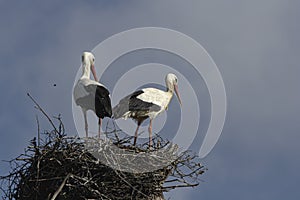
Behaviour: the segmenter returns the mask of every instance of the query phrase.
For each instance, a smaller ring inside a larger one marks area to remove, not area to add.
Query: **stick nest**
[[[163,199],[163,193],[179,187],[193,187],[198,185],[200,181],[199,176],[206,170],[199,162],[196,155],[189,151],[178,153],[177,145],[174,145],[157,136],[153,140],[153,146],[150,150],[147,144],[136,146],[132,146],[132,137],[128,136],[117,131],[106,133],[109,139],[105,141],[91,138],[83,140],[77,137],[68,137],[65,133],[60,117],[58,117],[58,126],[56,127],[52,121],[53,131],[43,133],[42,138],[39,133],[37,139],[30,140],[30,145],[26,148],[24,153],[9,162],[11,167],[11,171],[8,175],[0,177],[0,187],[3,199],[52,199],[123,199]],[[166,160],[172,160],[169,162],[160,164]],[[140,169],[154,169],[141,171]]]

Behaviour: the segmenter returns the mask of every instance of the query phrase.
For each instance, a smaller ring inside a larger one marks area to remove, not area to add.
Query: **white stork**
[[[174,90],[176,94],[178,99],[181,106],[181,101],[180,96],[178,90],[178,82],[177,78],[174,74],[168,73],[165,79],[167,90],[163,91],[155,88],[147,88],[136,91],[120,100],[119,104],[113,108],[113,116],[115,119],[122,118],[127,119],[128,117],[134,119],[137,123],[137,127],[135,132],[134,143],[135,146],[138,134],[139,128],[141,124],[145,119],[150,118],[150,121],[148,129],[149,133],[149,146],[152,147],[152,121],[157,115],[166,110],[173,96]]]
[[[90,110],[94,111],[99,119],[98,124],[99,125],[98,130],[98,135],[100,139],[102,119],[105,117],[111,117],[112,113],[111,103],[110,96],[108,89],[103,85],[99,83],[97,78],[94,63],[95,65],[95,58],[93,54],[89,52],[84,52],[82,55],[82,76],[78,81],[74,88],[73,94],[74,98],[76,104],[81,107],[83,112],[85,125],[86,137],[88,137],[87,111]],[[90,71],[92,71],[95,81],[90,79]]]

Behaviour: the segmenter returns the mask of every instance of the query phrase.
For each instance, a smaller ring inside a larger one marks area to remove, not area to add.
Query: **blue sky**
[[[198,188],[177,190],[167,195],[173,199],[247,199],[298,199],[300,195],[298,187],[300,176],[298,172],[300,164],[299,152],[300,108],[299,54],[300,50],[299,32],[300,2],[291,0],[283,1],[277,0],[229,1],[143,1],[133,0],[91,1],[51,1],[40,3],[33,1],[0,1],[0,61],[1,71],[0,75],[1,103],[0,125],[2,139],[0,143],[0,160],[8,160],[20,154],[28,143],[36,134],[35,116],[38,112],[33,107],[32,103],[26,96],[26,92],[30,92],[50,115],[62,114],[68,133],[76,132],[72,116],[71,95],[74,78],[80,64],[81,51],[93,49],[97,44],[113,34],[135,27],[154,26],[169,28],[185,33],[201,43],[216,62],[223,77],[227,93],[228,103],[227,117],[223,133],[215,148],[203,161],[209,169],[202,178],[203,182]],[[0,163],[0,173],[5,174],[8,169],[4,163]],[[49,129],[47,122],[42,122],[43,129]],[[57,86],[53,87],[54,82]]]

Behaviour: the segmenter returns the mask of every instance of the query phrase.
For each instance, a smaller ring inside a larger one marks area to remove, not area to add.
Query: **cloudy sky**
[[[299,30],[300,4],[297,0],[229,1],[212,0],[208,1],[154,1],[126,0],[52,1],[40,3],[33,1],[6,1],[0,0],[0,62],[1,70],[0,77],[1,101],[0,126],[1,130],[0,153],[0,160],[8,160],[20,154],[36,133],[35,115],[39,113],[33,108],[32,102],[26,97],[26,92],[30,92],[50,115],[62,114],[68,133],[76,133],[72,115],[71,99],[73,82],[80,64],[81,53],[85,50],[91,50],[100,42],[114,34],[133,28],[149,26],[170,28],[184,33],[199,42],[208,52],[219,68],[225,84],[228,101],[228,111],[223,133],[213,151],[203,160],[203,164],[209,169],[202,178],[203,181],[199,187],[191,189],[179,189],[166,195],[172,199],[203,199],[207,200],[224,199],[263,199],[300,199],[299,183],[300,149],[299,141],[300,119],[300,98],[299,81],[300,68],[298,62],[300,47]],[[162,56],[155,52],[144,52],[137,63],[160,62]],[[7,164],[0,162],[0,175],[8,172]],[[43,129],[49,129],[49,124],[41,121]],[[129,65],[132,59],[126,58],[123,62]],[[139,56],[138,52],[130,57]],[[150,59],[146,53],[151,53]]]

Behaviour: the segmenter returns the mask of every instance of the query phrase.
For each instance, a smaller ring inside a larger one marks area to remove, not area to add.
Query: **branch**
[[[27,93],[27,96],[33,101],[36,106],[37,109],[41,111],[46,118],[47,118],[49,122],[52,126],[55,132],[58,133],[58,131],[56,127],[49,116],[47,114],[35,100],[30,94],[31,93]]]
[[[69,173],[65,178],[58,189],[54,194],[51,199],[51,200],[55,200],[56,198],[62,190],[66,182],[69,178],[71,174]]]

